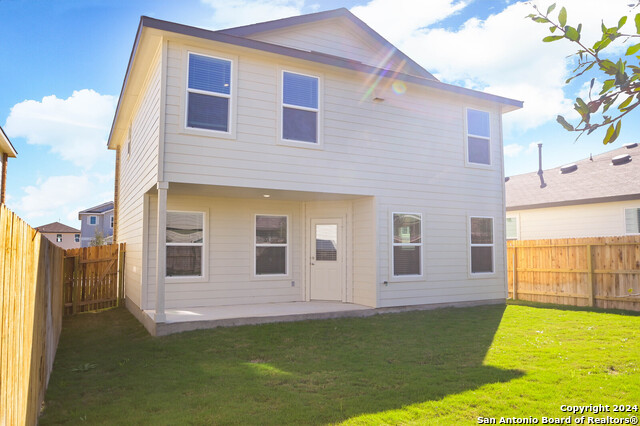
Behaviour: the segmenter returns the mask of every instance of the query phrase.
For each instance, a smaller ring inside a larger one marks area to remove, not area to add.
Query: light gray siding
[[[505,297],[503,198],[501,115],[500,106],[406,83],[392,87],[388,81],[377,83],[367,75],[326,67],[306,68],[307,64],[266,55],[260,56],[236,52],[237,82],[235,137],[198,134],[184,129],[185,64],[188,47],[171,42],[168,50],[165,152],[165,177],[169,182],[346,194],[376,198],[354,204],[354,249],[353,281],[361,284],[353,298],[374,306],[395,306],[413,304],[497,299]],[[282,145],[279,140],[280,74],[283,69],[310,73],[321,76],[321,145],[312,149]],[[423,276],[409,281],[393,279],[390,269],[390,215],[392,211],[418,212],[423,214]],[[465,166],[465,110],[468,106],[490,112],[492,166],[488,167]],[[469,274],[469,216],[489,216],[494,218],[494,274],[479,277]],[[208,53],[215,56],[234,54],[212,43]],[[365,250],[376,244],[377,267],[371,271],[372,257]],[[367,202],[375,203],[373,214],[364,207]],[[383,98],[383,102],[373,102],[373,97]],[[373,228],[375,238],[366,233]]]
[[[117,224],[118,242],[127,242],[125,279],[126,287],[126,296],[138,306],[141,306],[142,283],[145,278],[145,274],[143,262],[143,236],[144,194],[155,186],[158,179],[158,152],[159,140],[161,65],[159,53],[155,59],[151,68],[131,121],[131,153],[127,153],[127,140],[124,141],[121,148],[120,169],[119,213]]]

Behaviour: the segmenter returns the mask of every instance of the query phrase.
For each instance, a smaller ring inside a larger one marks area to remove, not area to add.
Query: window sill
[[[487,165],[485,164],[478,163],[474,163],[466,161],[465,163],[465,167],[469,168],[485,170],[492,170],[490,171],[496,170],[496,167],[492,164]]]
[[[277,281],[290,280],[292,279],[291,274],[274,275],[257,275],[253,274],[251,278],[251,281]]]
[[[182,283],[197,283],[208,282],[208,277],[202,276],[165,276],[165,284]]]
[[[279,139],[277,143],[279,145],[316,150],[324,150],[322,143],[318,142],[318,143],[300,141],[281,139]]]
[[[388,282],[389,284],[398,283],[419,282],[423,282],[426,281],[426,277],[422,274],[420,275],[413,275],[397,276],[393,276],[389,278]]]
[[[187,127],[186,126],[182,128],[180,133],[187,135],[200,136],[217,138],[226,139],[236,139],[235,131],[225,132],[221,131],[204,129]]]

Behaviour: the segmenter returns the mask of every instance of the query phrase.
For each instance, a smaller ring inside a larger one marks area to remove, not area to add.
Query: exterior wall
[[[43,233],[44,236],[50,241],[59,247],[63,249],[70,249],[77,248],[81,247],[80,242],[75,242],[75,235],[80,233]],[[57,242],[57,234],[62,234],[62,242]]]
[[[293,27],[261,33],[247,37],[253,39],[294,48],[320,52],[345,58],[349,58],[366,64],[383,68],[391,66],[398,66],[398,64],[388,62],[392,52],[382,49],[380,45],[372,40],[361,36],[362,30],[358,28],[348,20],[336,19],[329,22],[320,22],[313,24],[304,24]]]
[[[512,211],[508,211],[506,217],[517,217],[518,239],[522,240],[589,237],[620,236],[625,235],[625,225],[624,208],[640,208],[640,200],[608,203],[588,204],[583,205]]]
[[[81,214],[81,247],[88,247],[92,239],[94,239],[97,232],[102,232],[105,238],[111,237],[113,234],[113,229],[111,226],[111,219],[113,216],[113,210],[102,213],[86,214]],[[97,221],[95,225],[90,224],[90,216],[96,216]]]
[[[205,272],[203,278],[191,279],[167,277],[165,283],[165,304],[167,309],[184,307],[304,301],[304,291],[301,261],[304,244],[302,212],[304,204],[294,201],[253,200],[173,195],[170,188],[167,203],[167,211],[192,211],[205,213]],[[254,223],[256,214],[288,215],[288,276],[254,276]],[[148,282],[145,309],[155,309],[156,253],[157,196],[151,195],[149,201],[148,231],[149,235]]]
[[[131,119],[131,152],[127,153],[127,140],[122,141],[121,151],[119,184],[120,182],[117,230],[118,242],[127,242],[125,281],[126,297],[139,307],[142,302],[142,284],[145,277],[143,258],[143,225],[145,193],[156,186],[158,179],[158,155],[159,137],[161,78],[161,67],[160,52],[158,52],[149,71],[144,87]]]
[[[358,199],[353,201],[353,303],[371,306],[378,306],[378,298],[377,291],[378,287],[377,266],[377,251],[375,201],[374,197],[367,197]]]
[[[369,200],[354,203],[354,215],[359,219],[354,228],[354,285],[354,300],[379,307],[498,299],[507,297],[504,258],[504,216],[501,112],[497,105],[404,83],[393,90],[385,81],[376,86],[369,76],[315,64],[310,69],[304,62],[230,48],[215,43],[187,46],[170,41],[168,51],[165,151],[165,179],[170,182],[301,191],[342,193],[375,198],[374,214],[363,208]],[[212,133],[191,131],[183,127],[187,52],[191,50],[200,53],[233,58],[237,76],[233,101],[237,112],[231,135],[223,137]],[[321,144],[293,146],[280,143],[280,76],[283,69],[320,76]],[[394,211],[423,213],[423,277],[411,280],[394,279],[391,275],[390,214]],[[467,106],[491,113],[491,167],[465,166],[465,117]],[[494,274],[470,275],[469,216],[491,216],[494,220]],[[377,268],[371,271],[372,257],[359,249],[376,244]],[[384,102],[372,102],[373,96],[383,98]]]

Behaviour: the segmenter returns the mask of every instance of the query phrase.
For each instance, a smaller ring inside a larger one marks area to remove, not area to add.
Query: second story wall
[[[165,180],[172,182],[370,195],[397,199],[426,196],[442,208],[463,208],[472,203],[489,203],[500,208],[503,204],[501,121],[499,108],[494,104],[398,81],[392,86],[389,80],[378,81],[370,75],[239,48],[234,49],[219,43],[186,44],[169,40],[167,56],[167,80],[165,152]],[[212,131],[187,129],[185,123],[188,52],[228,59],[232,62],[231,115],[231,131],[226,136]],[[284,143],[281,137],[282,71],[319,77],[319,144]],[[466,166],[466,107],[490,112],[491,166]]]

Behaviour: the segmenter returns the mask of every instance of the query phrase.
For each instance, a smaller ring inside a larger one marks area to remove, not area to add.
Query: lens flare
[[[392,88],[395,93],[399,95],[401,95],[405,93],[406,91],[406,86],[404,82],[400,81],[394,81],[392,84]]]

